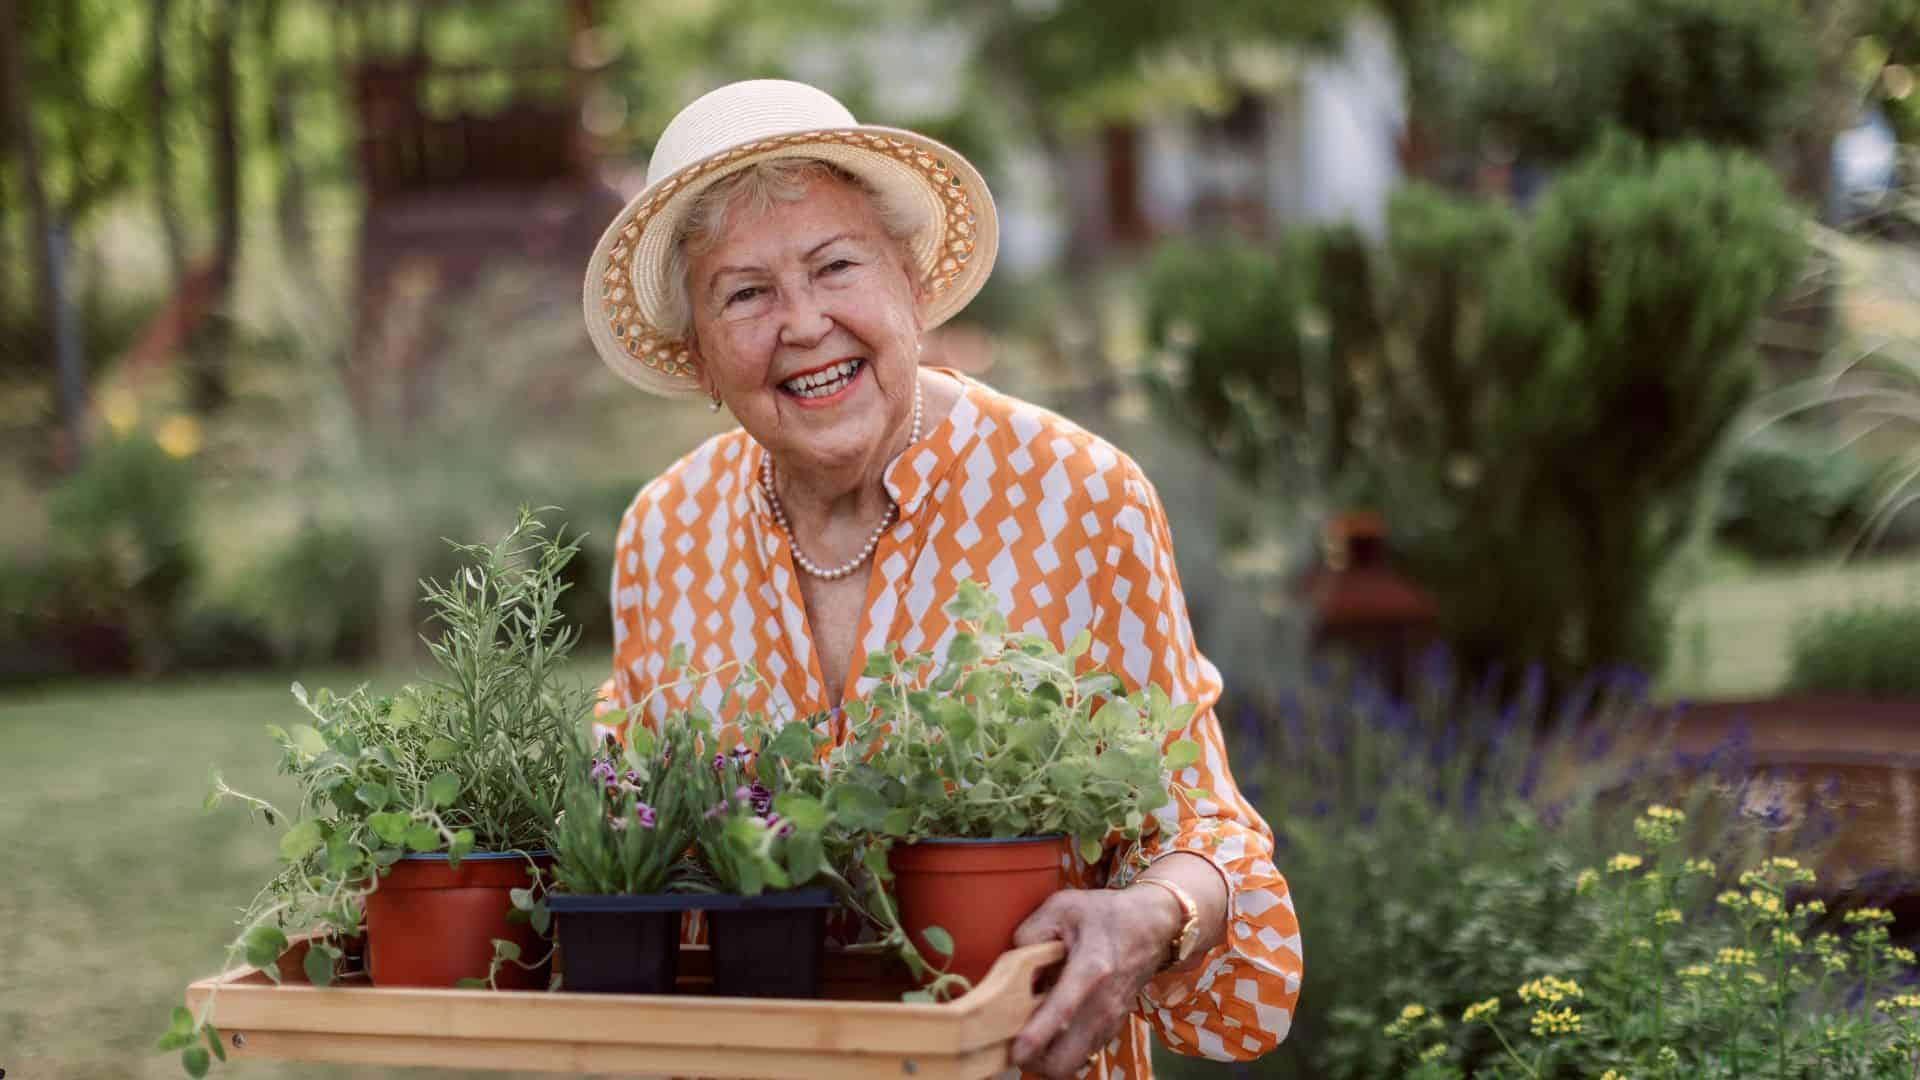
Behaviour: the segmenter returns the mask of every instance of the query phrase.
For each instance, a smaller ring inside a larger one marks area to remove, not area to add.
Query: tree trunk
[[[162,226],[172,291],[177,295],[184,285],[187,271],[186,243],[180,209],[174,188],[174,165],[169,129],[171,114],[166,35],[173,0],[151,0],[148,28],[149,70],[148,105],[148,126],[151,143],[155,206]]]
[[[279,165],[278,187],[276,193],[276,222],[285,265],[309,284],[315,279],[312,269],[312,236],[309,222],[307,184],[294,140],[288,84],[279,69],[278,28],[281,0],[261,0],[259,33],[261,57],[267,70],[268,94],[264,118],[270,155]]]
[[[228,364],[234,327],[230,307],[239,243],[240,176],[233,44],[235,19],[232,0],[216,0],[211,9],[209,44],[209,100],[212,116],[211,169],[214,181],[216,236],[216,267],[212,311],[195,347],[189,394],[194,409],[205,414],[225,405],[230,395]]]
[[[7,122],[26,194],[29,217],[29,244],[33,269],[33,316],[29,321],[30,340],[23,343],[29,357],[46,358],[56,378],[58,359],[48,344],[64,297],[59,278],[58,231],[44,184],[38,141],[29,110],[27,58],[20,46],[26,27],[18,0],[0,0],[0,76],[6,79]],[[55,455],[66,462],[76,462],[84,442],[83,405],[67,394],[60,395],[65,451]]]

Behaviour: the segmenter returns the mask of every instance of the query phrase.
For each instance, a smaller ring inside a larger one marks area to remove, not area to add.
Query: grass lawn
[[[1795,566],[1733,570],[1722,567],[1711,570],[1679,598],[1663,690],[1668,696],[1700,699],[1759,697],[1779,691],[1787,674],[1791,636],[1796,622],[1810,615],[1879,603],[1907,605],[1920,603],[1920,554],[1908,554],[1843,562],[1829,560]]]
[[[177,1056],[152,1050],[187,982],[218,969],[237,914],[274,869],[277,830],[249,821],[237,806],[201,813],[207,771],[216,762],[232,786],[290,805],[293,787],[276,773],[277,752],[261,725],[299,720],[286,675],[65,688],[0,696],[0,828],[14,876],[0,894],[0,1069],[23,1080],[183,1077]],[[259,1065],[233,1071],[238,1078],[444,1076],[443,1071]],[[348,689],[363,677],[345,671],[303,674],[308,686]],[[599,677],[605,660],[580,663],[580,678]]]

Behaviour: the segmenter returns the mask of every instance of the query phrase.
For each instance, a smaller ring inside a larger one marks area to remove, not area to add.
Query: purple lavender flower
[[[615,776],[615,771],[611,763],[607,761],[596,759],[591,767],[590,774],[594,780],[604,783],[611,783]]]
[[[628,770],[625,774],[625,781],[631,785],[638,785],[641,781],[641,777],[637,770]]]
[[[777,836],[784,836],[793,831],[794,827],[792,823],[784,820],[776,813],[768,813],[764,815],[766,825]]]
[[[723,770],[727,760],[725,755],[716,753],[712,760],[711,767],[715,772],[719,772]]]
[[[768,789],[757,781],[742,790],[746,792],[746,798],[751,804],[756,815],[764,817],[768,815],[771,809],[772,795]]]
[[[725,815],[729,810],[731,805],[727,800],[722,800],[704,812],[704,817],[709,820]]]
[[[640,828],[651,829],[656,825],[656,810],[645,802],[636,801],[635,814]]]
[[[731,752],[732,758],[737,762],[743,762],[752,757],[754,752],[750,747],[743,743],[739,743]]]

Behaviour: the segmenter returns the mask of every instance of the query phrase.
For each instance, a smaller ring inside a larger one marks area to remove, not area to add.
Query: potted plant
[[[592,747],[576,739],[565,792],[565,809],[554,829],[553,887],[545,898],[545,910],[557,915],[564,987],[571,991],[619,993],[669,993],[674,988],[683,911],[688,907],[687,896],[673,892],[691,877],[685,864],[694,842],[695,821],[704,804],[704,793],[680,779],[698,770],[701,746],[691,725],[669,725],[660,739],[640,725],[629,725],[624,747],[610,737]]]
[[[214,771],[207,806],[233,798],[269,824],[287,826],[278,844],[284,867],[249,905],[227,959],[242,957],[275,979],[291,933],[311,934],[302,964],[310,983],[325,986],[346,958],[346,947],[364,931],[366,974],[375,985],[447,986],[484,977],[500,987],[546,985],[544,963],[519,959],[537,945],[542,924],[509,922],[510,895],[543,862],[562,794],[565,746],[591,710],[592,688],[562,682],[561,668],[578,634],[559,625],[563,571],[579,542],[545,534],[538,519],[523,509],[513,529],[496,546],[454,545],[467,564],[446,582],[424,584],[441,633],[429,643],[439,678],[408,685],[392,696],[376,695],[364,685],[343,696],[292,687],[312,722],[267,729],[283,751],[281,766],[299,785],[300,801],[293,814],[228,786]],[[196,1039],[210,1032],[211,1000],[181,1042],[179,1017],[161,1046],[186,1051],[189,1070],[207,1064]]]
[[[829,911],[835,904],[834,883],[846,892],[846,881],[831,865],[824,836],[832,823],[823,774],[807,767],[815,760],[816,743],[825,739],[804,721],[773,727],[763,715],[745,714],[735,720],[745,740],[732,748],[716,746],[706,776],[707,805],[696,828],[701,867],[712,890],[699,904],[707,913],[715,992],[723,996],[818,998]],[[704,722],[695,716],[685,721],[704,731]]]
[[[841,827],[873,833],[862,862],[877,881],[892,880],[893,892],[872,894],[878,920],[904,932],[903,953],[932,994],[945,993],[977,981],[1012,941],[1013,932],[1063,881],[1071,849],[1096,862],[1110,840],[1138,840],[1149,815],[1170,801],[1165,777],[1198,759],[1198,744],[1182,739],[1163,752],[1165,736],[1190,720],[1194,706],[1173,706],[1157,687],[1129,695],[1111,673],[1080,670],[1091,639],[1084,633],[1064,654],[1040,635],[1010,634],[989,593],[965,580],[946,608],[959,626],[940,664],[929,653],[868,656],[863,674],[879,681],[865,701],[847,707],[851,737],[829,754],[821,768],[835,778],[829,802]],[[925,955],[946,956],[945,971],[936,976]]]

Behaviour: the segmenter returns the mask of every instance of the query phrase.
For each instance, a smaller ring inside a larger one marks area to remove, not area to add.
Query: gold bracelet
[[[1184,888],[1168,880],[1148,877],[1137,877],[1134,883],[1158,886],[1170,893],[1179,905],[1183,916],[1183,922],[1168,943],[1167,954],[1158,970],[1162,971],[1184,961],[1190,957],[1199,935],[1199,915],[1197,903]]]

